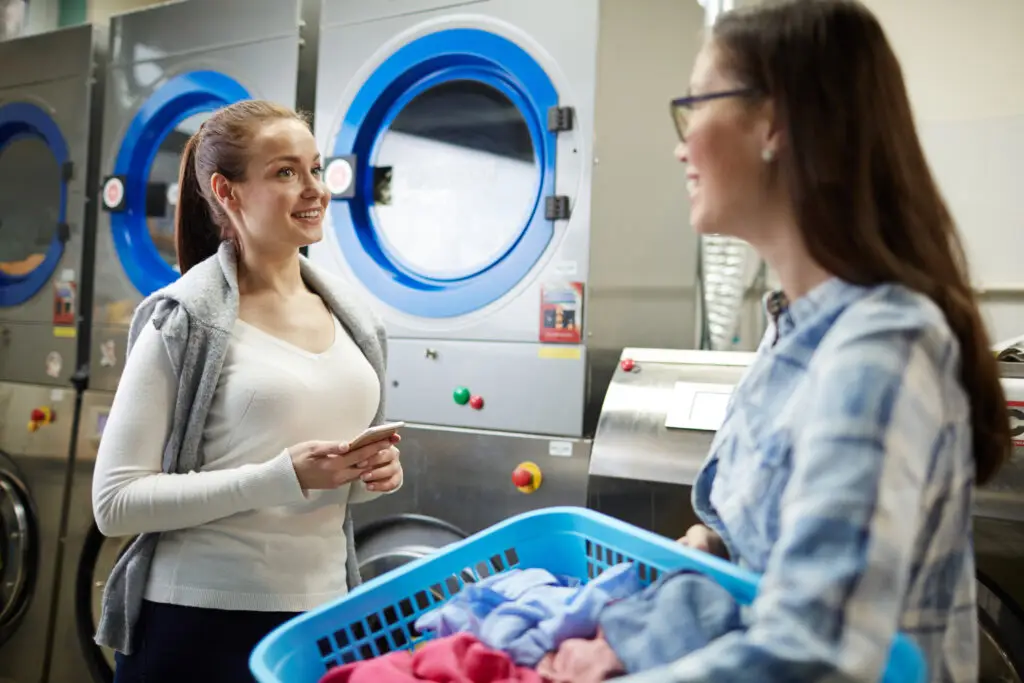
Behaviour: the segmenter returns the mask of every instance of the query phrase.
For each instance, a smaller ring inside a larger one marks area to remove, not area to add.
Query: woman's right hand
[[[311,441],[298,444],[288,449],[299,484],[303,490],[320,490],[335,489],[359,479],[364,472],[369,471],[370,467],[360,468],[358,464],[368,459],[376,453],[389,447],[391,442],[387,439],[368,444],[349,452],[348,443],[335,441]]]
[[[718,556],[723,559],[729,559],[728,551],[724,542],[720,536],[708,527],[702,524],[698,524],[690,527],[683,537],[678,539],[678,542],[689,547]]]

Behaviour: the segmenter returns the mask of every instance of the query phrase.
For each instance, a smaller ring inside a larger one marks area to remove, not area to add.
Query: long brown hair
[[[962,361],[960,379],[970,401],[977,482],[989,482],[1012,452],[1009,420],[998,368],[970,284],[964,252],[952,218],[931,173],[918,138],[900,65],[876,17],[856,0],[788,0],[723,14],[713,28],[713,42],[726,68],[746,86],[772,99],[788,138],[789,152],[781,162],[779,181],[786,183],[794,200],[800,230],[811,254],[825,270],[858,286],[897,282],[934,300],[959,341]]]
[[[212,115],[188,141],[184,150],[179,171],[179,195],[175,215],[175,237],[179,270],[183,274],[202,261],[215,254],[222,241],[233,240],[240,248],[227,215],[212,194],[211,178],[216,171],[232,182],[243,181],[253,138],[262,125],[279,119],[296,119],[309,126],[309,121],[305,116],[279,104],[261,100],[245,100],[220,109]]]

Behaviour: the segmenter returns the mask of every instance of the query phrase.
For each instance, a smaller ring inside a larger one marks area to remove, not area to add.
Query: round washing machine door
[[[455,526],[438,519],[414,514],[403,514],[380,519],[356,532],[355,544],[361,579],[366,582],[412,561],[428,556],[450,544],[465,539],[467,535]]]
[[[18,626],[27,609],[34,590],[37,573],[39,546],[38,527],[28,491],[14,464],[6,454],[0,453],[0,644],[7,640]]]
[[[118,538],[107,538],[93,523],[87,535],[80,558],[75,590],[75,606],[76,626],[80,643],[92,681],[99,683],[112,683],[114,673],[114,651],[95,645],[94,636],[97,631],[101,609],[103,592],[108,578],[116,563],[136,537]]]
[[[0,106],[0,200],[0,307],[16,306],[29,300],[49,282],[59,264],[69,237],[66,219],[69,158],[67,144],[58,126],[45,110],[34,104],[23,102],[13,102]]]
[[[215,71],[196,71],[174,76],[156,90],[141,106],[127,129],[117,153],[112,174],[104,178],[102,186],[102,206],[110,215],[110,222],[115,249],[126,274],[141,294],[146,295],[174,281],[179,275],[174,237],[174,216],[178,195],[177,185],[181,156],[187,141],[216,109],[251,97],[246,88],[228,76]]]
[[[1024,613],[996,584],[980,573],[977,580],[980,644],[979,683],[1024,683]]]
[[[500,299],[523,279],[546,251],[554,235],[554,223],[570,198],[554,196],[558,130],[570,119],[558,106],[558,92],[542,66],[522,48],[506,38],[481,29],[445,29],[417,38],[392,54],[366,80],[345,113],[333,141],[323,175],[332,198],[329,220],[342,253],[357,277],[378,299],[405,313],[429,319],[464,315]]]

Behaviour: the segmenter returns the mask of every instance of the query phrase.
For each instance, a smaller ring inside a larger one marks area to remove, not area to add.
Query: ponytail
[[[208,202],[199,181],[196,165],[196,156],[200,133],[196,132],[187,142],[183,153],[179,172],[178,199],[175,215],[175,235],[178,265],[180,273],[184,274],[193,267],[216,253],[221,241],[220,229],[213,220]]]

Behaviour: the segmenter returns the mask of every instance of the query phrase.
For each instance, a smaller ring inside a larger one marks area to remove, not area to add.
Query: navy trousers
[[[265,635],[282,623],[296,615],[292,613],[235,611],[188,607],[144,601],[137,630],[135,651],[129,656],[117,653],[114,683],[242,683],[254,681],[247,664],[252,650]]]

